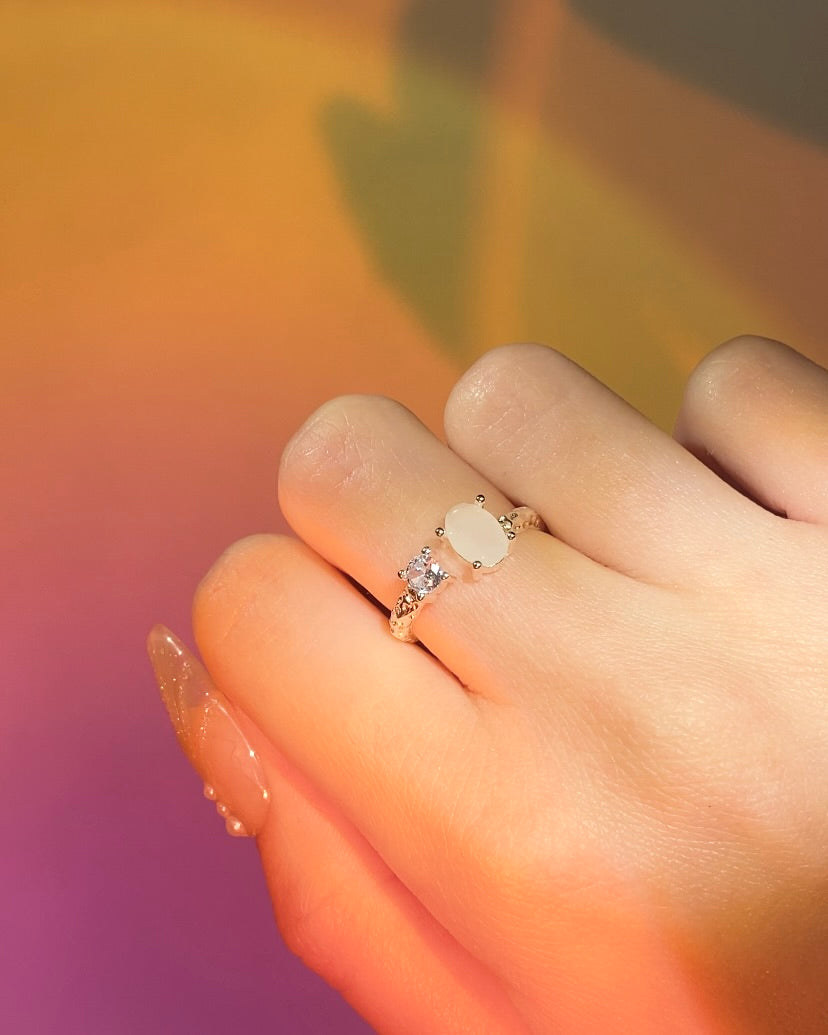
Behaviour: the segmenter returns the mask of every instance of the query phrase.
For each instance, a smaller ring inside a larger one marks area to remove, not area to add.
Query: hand
[[[462,376],[447,402],[445,446],[400,404],[382,397],[346,396],[323,405],[290,440],[279,471],[279,504],[299,539],[257,534],[230,547],[201,582],[193,605],[196,640],[217,687],[239,709],[271,793],[257,840],[279,923],[287,944],[349,999],[381,1033],[419,1033],[822,1033],[828,1025],[828,373],[776,342],[745,338],[722,345],[693,373],[672,439],[558,352],[536,345],[505,346],[485,354]],[[522,503],[538,511],[551,532],[521,532],[498,570],[445,588],[415,619],[422,647],[393,639],[385,616],[360,587],[390,609],[401,587],[395,572],[415,554],[451,505],[479,494],[495,515]]]

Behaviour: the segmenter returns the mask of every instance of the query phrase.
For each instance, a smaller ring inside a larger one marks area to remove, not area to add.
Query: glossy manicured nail
[[[234,707],[215,686],[201,663],[171,631],[162,625],[155,625],[148,635],[147,648],[161,696],[167,708],[180,746],[205,784],[203,795],[216,803],[216,808],[230,836],[254,836],[260,832],[266,819],[270,801],[270,794],[261,762],[238,724]]]

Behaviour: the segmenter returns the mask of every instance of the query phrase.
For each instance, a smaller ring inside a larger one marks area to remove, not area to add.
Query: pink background
[[[656,29],[640,4],[599,3],[400,0],[196,2],[192,0],[9,0],[0,7],[0,381],[4,647],[0,764],[7,811],[0,855],[4,937],[0,940],[0,1030],[27,1033],[213,1033],[247,1027],[289,1033],[366,1031],[349,1007],[285,950],[275,930],[254,844],[229,840],[178,749],[154,687],[143,645],[149,625],[161,620],[190,642],[189,603],[195,583],[226,544],[250,531],[284,530],[274,493],[278,457],[288,436],[319,402],[341,392],[368,391],[397,396],[439,432],[442,404],[453,379],[477,354],[505,340],[536,340],[559,346],[668,429],[688,370],[714,344],[744,330],[779,337],[825,362],[828,177],[824,71],[813,50],[824,9],[758,4],[750,27],[713,20],[713,3],[675,6]]]

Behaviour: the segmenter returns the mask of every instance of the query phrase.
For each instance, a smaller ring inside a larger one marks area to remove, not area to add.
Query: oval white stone
[[[508,550],[508,538],[497,520],[492,514],[476,504],[460,503],[451,508],[446,515],[444,525],[446,538],[457,553],[471,563],[478,560],[486,567],[494,566],[504,558]]]

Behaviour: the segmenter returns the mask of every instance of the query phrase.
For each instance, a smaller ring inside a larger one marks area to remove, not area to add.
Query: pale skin
[[[560,353],[540,345],[509,345],[487,352],[460,378],[445,406],[445,445],[398,402],[379,396],[340,396],[318,409],[288,442],[279,471],[279,504],[296,537],[256,534],[229,547],[198,586],[193,609],[196,641],[216,684],[246,715],[271,787],[272,803],[257,842],[281,933],[290,948],[343,994],[379,1033],[415,1035],[823,1033],[828,1030],[828,373],[776,341],[740,337],[710,353],[689,380],[673,438],[661,431]],[[384,614],[353,582],[390,609],[402,586],[396,574],[451,505],[479,494],[495,515],[524,503],[539,512],[551,532],[523,531],[498,569],[468,584],[449,586],[415,620],[423,647],[394,640]]]

